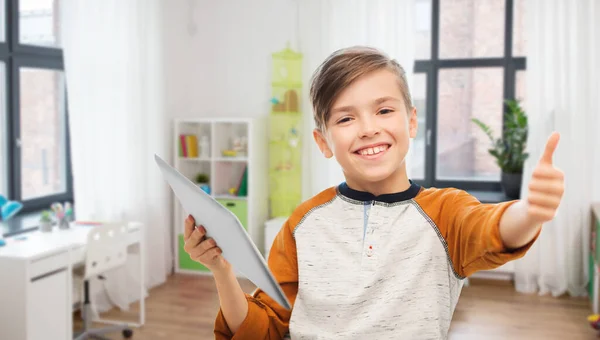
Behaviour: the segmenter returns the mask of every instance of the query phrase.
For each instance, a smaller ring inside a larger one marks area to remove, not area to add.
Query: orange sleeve
[[[486,204],[479,202],[476,198],[464,191],[452,188],[446,189],[424,189],[415,199],[419,205],[432,221],[447,243],[448,253],[456,273],[463,277],[467,277],[480,270],[487,270],[496,268],[508,262],[523,257],[538,237],[539,232],[531,242],[518,249],[509,249],[504,246],[499,231],[500,219],[508,207],[518,201],[515,200],[493,204]]]
[[[234,336],[228,326],[221,310],[219,310],[215,324],[215,339],[282,339],[287,332],[291,312],[286,309],[258,288],[253,294],[247,294],[248,306],[248,315]],[[270,269],[286,295],[291,305],[294,303],[298,287],[298,274],[296,256],[296,247],[288,219],[278,234],[270,251],[268,262]]]
[[[253,294],[247,294],[248,310],[247,316],[235,334],[231,332],[220,309],[215,322],[214,334],[216,339],[253,340],[266,339],[270,340],[281,339],[289,332],[289,322],[291,315],[291,310],[287,310],[258,288]],[[302,218],[314,207],[332,199],[335,195],[335,188],[330,188],[300,205],[284,224],[275,239],[269,253],[268,264],[271,271],[283,290],[293,308],[298,290],[298,271],[296,243],[293,234],[294,230]]]

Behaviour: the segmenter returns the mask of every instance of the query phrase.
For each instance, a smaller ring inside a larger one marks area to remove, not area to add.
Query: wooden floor
[[[517,294],[508,282],[472,280],[470,286],[464,288],[453,319],[449,339],[566,339],[570,340],[587,339],[597,339],[596,334],[588,325],[586,319],[590,311],[588,301],[584,299],[542,297],[535,295]],[[152,340],[156,339],[185,340],[213,339],[212,328],[219,303],[212,278],[207,276],[193,276],[176,274],[170,277],[164,285],[151,290],[146,302],[146,325],[140,329],[134,329],[133,339]],[[102,317],[134,319],[137,315],[137,304],[128,313],[114,310],[107,313]],[[242,286],[246,292],[250,292],[255,288],[250,282],[243,281]],[[120,334],[108,335],[112,339],[122,339]]]

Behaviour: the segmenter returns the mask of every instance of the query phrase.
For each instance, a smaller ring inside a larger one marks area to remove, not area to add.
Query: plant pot
[[[39,226],[39,230],[42,232],[51,232],[52,230],[52,223],[49,221],[40,221]]]
[[[59,229],[69,229],[70,227],[69,222],[67,218],[63,217],[58,220],[58,225]]]
[[[501,184],[505,194],[509,199],[519,199],[521,190],[522,178],[522,173],[507,173],[503,172],[501,179]]]
[[[208,194],[210,194],[210,187],[208,183],[196,183],[197,186],[201,189]]]

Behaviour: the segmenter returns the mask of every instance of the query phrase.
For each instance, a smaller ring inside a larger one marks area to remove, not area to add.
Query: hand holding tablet
[[[213,268],[230,265],[244,275],[258,287],[282,306],[288,310],[292,307],[269,268],[265,260],[236,216],[230,211],[155,154],[155,160],[169,185],[185,211],[192,216],[193,220],[186,221],[186,234],[189,228],[188,248],[191,255],[204,262]],[[202,226],[206,233],[194,230],[196,226]]]
[[[185,252],[188,253],[193,260],[202,264],[212,272],[213,272],[231,267],[230,263],[222,256],[222,249],[217,246],[215,239],[206,237],[206,229],[202,226],[197,226],[193,217],[190,214],[185,220],[184,243],[185,241],[184,248]]]

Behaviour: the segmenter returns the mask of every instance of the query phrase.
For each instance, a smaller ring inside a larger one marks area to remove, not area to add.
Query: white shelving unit
[[[268,186],[267,155],[268,149],[266,120],[259,118],[250,119],[242,118],[200,118],[196,119],[178,119],[174,121],[174,133],[172,137],[174,142],[173,166],[196,184],[196,176],[201,173],[208,175],[209,179],[210,194],[222,204],[236,214],[248,232],[260,251],[264,254],[264,224],[268,217]],[[184,220],[187,214],[174,196],[172,196],[174,208],[174,231],[175,271],[179,273],[192,273],[197,274],[210,273],[203,266],[191,260],[183,250],[183,238]],[[233,150],[235,140],[246,141],[245,152],[234,154],[224,154],[223,150]],[[242,196],[230,193],[230,189],[239,187],[246,170],[247,194]],[[204,154],[199,146],[196,146],[197,154],[188,143],[200,143],[203,136],[207,136],[211,147]],[[181,135],[195,136],[195,140],[187,142],[187,158],[181,150]]]

